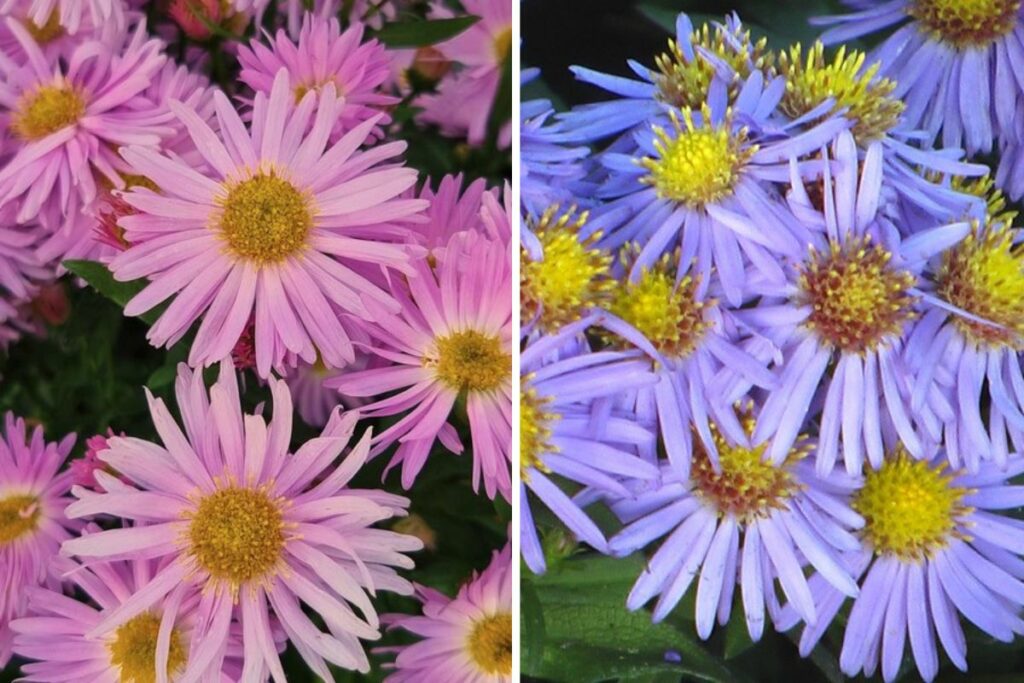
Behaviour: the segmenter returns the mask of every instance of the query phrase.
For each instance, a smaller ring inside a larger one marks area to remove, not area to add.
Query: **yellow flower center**
[[[291,183],[272,172],[262,172],[247,179],[227,186],[227,196],[222,200],[223,210],[217,226],[232,252],[243,258],[263,264],[281,261],[305,248],[313,223],[310,198]]]
[[[428,365],[432,365],[439,379],[450,387],[459,391],[491,391],[500,387],[511,376],[511,355],[503,346],[499,337],[486,335],[474,330],[466,330],[436,339],[437,359],[428,361]]]
[[[918,560],[945,546],[952,537],[959,535],[957,529],[959,517],[970,511],[960,501],[969,490],[952,486],[952,475],[921,461],[910,458],[902,450],[883,463],[879,470],[867,470],[863,487],[854,494],[851,505],[865,520],[863,536],[879,555],[894,555],[904,560]]]
[[[657,86],[659,99],[678,108],[698,108],[706,101],[710,84],[715,74],[715,67],[702,55],[696,54],[694,60],[688,62],[676,41],[669,39],[668,52],[657,56],[655,61],[658,71],[652,75]],[[712,30],[706,22],[702,27],[693,31],[690,36],[695,52],[697,47],[703,48],[731,67],[737,76],[736,81],[747,78],[751,71],[751,65],[759,69],[764,62],[766,38],[753,43],[749,32],[738,28],[730,34],[726,26],[715,26]]]
[[[687,275],[676,285],[675,265],[669,255],[665,255],[652,269],[644,269],[636,282],[626,280],[614,291],[608,310],[640,331],[660,352],[675,358],[684,358],[694,351],[712,324],[704,322],[703,313],[708,303],[696,299],[697,281]],[[673,261],[678,264],[678,253]]]
[[[552,331],[578,318],[582,309],[598,305],[604,301],[615,284],[608,274],[612,259],[610,255],[594,246],[601,234],[595,234],[584,240],[579,239],[579,231],[585,225],[588,215],[585,211],[576,218],[572,209],[556,218],[557,207],[550,207],[532,229],[543,249],[543,259],[532,261],[524,248],[520,253],[521,317],[522,321],[530,321],[540,315],[538,323],[545,330]]]
[[[954,316],[955,324],[966,338],[976,344],[995,348],[1006,347],[1024,350],[1024,244],[1014,244],[1015,231],[1005,224],[994,225],[990,223],[981,232],[968,235],[960,244],[945,253],[937,277],[937,293],[946,300],[963,310],[1002,326],[998,327],[973,321],[960,316]]]
[[[907,14],[920,22],[923,30],[939,41],[947,43],[959,49],[986,46],[1009,33],[1017,25],[1020,0],[914,0],[907,8]]]
[[[914,316],[913,307],[916,298],[907,291],[914,285],[914,277],[908,272],[896,270],[890,266],[891,254],[881,246],[871,244],[869,238],[849,240],[843,247],[833,243],[828,253],[820,253],[812,249],[810,259],[804,264],[799,280],[799,301],[813,308],[805,324],[823,340],[842,351],[859,353],[876,348],[886,337],[898,334],[905,323]]]
[[[34,531],[37,527],[41,512],[36,497],[28,494],[16,494],[5,498],[0,498],[0,547],[10,543]]]
[[[510,613],[504,612],[485,617],[476,622],[467,639],[466,647],[473,661],[480,671],[488,675],[510,675],[512,666],[512,619]]]
[[[77,122],[85,113],[86,103],[82,93],[67,85],[50,85],[40,87],[31,93],[27,93],[21,97],[11,117],[11,128],[16,135],[24,140],[31,141],[40,139]]]
[[[705,107],[702,112],[703,126],[698,128],[694,123],[691,110],[683,109],[683,123],[673,110],[671,114],[674,130],[669,132],[659,126],[653,127],[658,158],[645,157],[638,162],[650,172],[643,180],[655,188],[659,197],[695,207],[720,200],[731,195],[745,164],[756,150],[756,145],[745,149],[747,134],[745,127],[733,132],[730,115],[720,126],[709,125],[710,111]]]
[[[904,108],[904,103],[890,96],[896,85],[891,79],[875,78],[881,64],[876,63],[864,70],[865,53],[855,50],[847,51],[845,46],[840,47],[831,61],[826,61],[823,44],[819,40],[804,55],[800,43],[779,54],[779,71],[786,79],[786,92],[781,103],[782,110],[792,118],[800,117],[819,106],[828,98],[836,100],[832,111],[846,110],[843,115],[854,122],[853,132],[858,142],[864,143],[881,137],[895,126]]]
[[[503,62],[510,58],[512,45],[513,36],[512,27],[510,26],[501,31],[494,37],[493,46],[494,53],[498,62]]]
[[[552,433],[551,428],[552,423],[559,419],[558,415],[545,409],[546,404],[551,402],[551,397],[540,397],[535,389],[524,389],[520,395],[519,425],[520,429],[520,462],[521,480],[528,481],[528,471],[532,468],[544,472],[550,471],[543,462],[543,455],[557,450],[550,442]]]
[[[227,582],[235,589],[242,584],[265,577],[272,572],[279,561],[286,541],[285,526],[282,511],[282,501],[271,498],[265,488],[254,489],[229,486],[207,495],[200,500],[196,510],[192,513],[187,538],[190,551],[200,567],[208,572],[213,578]]]
[[[64,30],[60,23],[59,11],[52,11],[44,24],[40,25],[29,19],[25,21],[24,27],[38,45],[45,45],[60,37],[64,34]]]
[[[782,465],[776,465],[764,458],[767,443],[751,448],[734,445],[724,438],[712,423],[712,434],[717,451],[720,472],[715,472],[710,459],[697,440],[690,475],[695,494],[716,509],[722,517],[728,515],[745,522],[770,515],[773,510],[786,508],[787,502],[800,488],[787,467],[787,463],[804,457],[808,451],[800,440]],[[752,405],[740,411],[739,418],[748,436],[753,434],[756,422],[752,414]]]
[[[119,683],[155,683],[157,679],[156,670],[156,658],[157,644],[160,626],[160,618],[152,613],[143,613],[120,626],[116,631],[114,640],[108,644],[111,664],[120,671]],[[176,628],[171,631],[167,670],[169,676],[184,668],[187,661],[186,650],[179,632]]]

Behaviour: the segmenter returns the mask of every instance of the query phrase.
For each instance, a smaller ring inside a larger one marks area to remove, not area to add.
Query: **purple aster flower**
[[[819,18],[816,23],[832,26],[821,37],[827,46],[898,26],[869,55],[868,61],[881,63],[880,75],[896,81],[893,96],[905,102],[904,118],[910,127],[927,132],[926,145],[930,146],[942,131],[942,146],[949,148],[965,147],[970,154],[991,151],[994,138],[1013,132],[1013,121],[1021,104],[1021,79],[1024,74],[1024,28],[1021,21],[1023,9],[1017,0],[997,0],[981,3],[952,0],[867,0],[857,3],[858,11],[851,14]]]
[[[862,525],[860,517],[849,508],[843,492],[850,487],[848,475],[837,471],[822,477],[805,458],[816,446],[807,436],[799,439],[784,461],[776,464],[765,458],[765,446],[754,447],[732,443],[715,425],[710,429],[718,455],[699,449],[688,477],[681,477],[673,468],[663,467],[659,483],[637,482],[631,495],[611,504],[626,526],[608,541],[612,554],[625,556],[666,537],[650,559],[627,598],[627,607],[635,611],[657,596],[652,618],[657,622],[668,616],[696,579],[696,627],[700,638],[709,638],[716,619],[723,626],[730,617],[735,589],[739,585],[748,631],[754,641],[760,640],[765,622],[765,610],[776,624],[782,612],[776,596],[776,582],[802,620],[815,624],[819,609],[805,577],[805,569],[812,566],[837,592],[856,597],[857,585],[842,565],[839,554],[859,549],[858,539],[849,531]],[[745,407],[732,415],[748,438],[754,431],[753,404],[748,402]]]
[[[678,250],[670,255],[666,254],[650,268],[633,266],[630,254],[622,258],[628,272],[611,292],[605,307],[609,314],[603,326],[617,333],[618,338],[646,351],[653,357],[652,370],[659,380],[653,387],[642,387],[623,396],[623,401],[635,411],[642,424],[658,424],[662,441],[670,462],[681,478],[689,474],[694,432],[713,463],[718,453],[710,424],[713,419],[735,442],[749,445],[747,437],[731,406],[755,385],[765,388],[774,388],[777,379],[767,368],[775,353],[774,347],[763,338],[747,335],[738,328],[732,314],[707,295],[703,281],[681,272]],[[653,449],[647,454],[653,463],[657,456]]]
[[[923,229],[903,241],[892,222],[879,211],[883,147],[878,141],[869,145],[862,167],[852,135],[844,132],[829,151],[823,148],[823,177],[808,189],[800,178],[796,161],[791,164],[792,178],[788,201],[795,215],[808,227],[810,251],[790,272],[789,281],[781,287],[766,281],[752,285],[765,295],[758,307],[736,312],[736,316],[767,337],[782,350],[784,357],[777,386],[770,390],[759,415],[753,441],[759,444],[773,438],[768,457],[781,462],[800,433],[816,396],[822,401],[817,456],[818,472],[829,472],[841,452],[848,471],[859,472],[865,455],[877,467],[883,459],[882,436],[885,431],[895,430],[913,455],[923,457],[926,447],[922,429],[937,441],[938,420],[930,411],[912,415],[909,408],[909,380],[901,356],[904,338],[922,302],[926,304],[936,299],[918,289],[920,273],[928,259],[962,239],[971,227],[965,222]],[[822,198],[820,208],[811,195]]]
[[[653,435],[636,423],[635,416],[614,408],[614,399],[618,393],[652,385],[657,379],[650,371],[650,361],[639,351],[610,351],[565,353],[566,347],[580,349],[578,338],[590,326],[600,322],[600,315],[590,315],[530,344],[521,354],[521,384],[519,407],[521,481],[519,499],[521,514],[521,551],[525,562],[534,573],[543,573],[547,567],[537,530],[532,519],[530,493],[559,519],[577,539],[604,553],[608,545],[602,532],[576,501],[556,484],[554,474],[567,481],[624,496],[630,495],[618,478],[655,479],[659,469],[636,453],[638,448],[652,448]]]
[[[0,438],[0,668],[6,664],[11,654],[11,620],[27,613],[26,590],[33,586],[44,584],[58,591],[61,582],[49,572],[49,563],[56,557],[62,542],[70,538],[81,525],[66,518],[65,509],[72,500],[69,495],[73,475],[68,469],[59,473],[75,441],[75,435],[68,435],[58,443],[44,441],[43,428],[37,427],[29,434],[24,420],[7,413],[4,419],[4,428]]]
[[[1004,468],[989,460],[975,475],[949,469],[942,454],[926,460],[914,460],[898,447],[852,491],[851,506],[865,521],[860,533],[864,549],[849,555],[845,561],[862,585],[847,619],[839,665],[845,674],[872,676],[879,666],[886,683],[895,680],[908,645],[922,679],[934,680],[939,666],[939,645],[958,669],[967,671],[967,646],[959,615],[996,640],[1007,643],[1024,630],[1020,607],[1024,606],[1024,541],[1024,523],[1000,513],[1024,504],[1022,489],[1007,482],[1024,472],[1024,458],[1015,455]],[[801,654],[808,656],[847,599],[819,576],[810,578],[811,590],[820,609],[816,623],[806,625],[799,640]],[[799,620],[793,605],[785,606],[780,627],[787,630]]]

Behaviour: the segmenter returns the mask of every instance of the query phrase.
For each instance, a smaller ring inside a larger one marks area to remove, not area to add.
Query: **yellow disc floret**
[[[718,511],[719,515],[733,517],[745,522],[770,515],[773,510],[786,508],[787,502],[800,488],[788,466],[808,454],[806,439],[802,436],[783,464],[774,464],[764,458],[767,444],[752,447],[738,446],[725,439],[713,423],[711,429],[717,451],[720,471],[716,472],[709,456],[699,445],[700,441],[695,439],[695,451],[690,474],[695,494]],[[756,426],[752,405],[748,405],[737,411],[747,436],[752,435]]]
[[[25,21],[24,27],[39,46],[45,45],[64,35],[64,30],[60,23],[60,15],[58,11],[54,10],[49,15],[46,21],[41,26],[30,19]]]
[[[494,54],[499,63],[504,61],[510,58],[513,36],[512,26],[509,26],[494,36],[493,45]]]
[[[895,126],[904,108],[902,101],[891,96],[896,84],[892,80],[876,77],[880,64],[876,62],[865,69],[865,53],[855,50],[847,51],[845,46],[841,46],[830,61],[826,59],[823,44],[819,41],[804,53],[800,44],[780,53],[778,61],[779,72],[786,78],[786,92],[781,102],[781,109],[792,118],[803,116],[831,98],[835,101],[832,112],[844,110],[844,116],[854,122],[852,131],[858,142],[865,143],[879,138]]]
[[[960,49],[984,47],[1010,33],[1017,24],[1021,0],[912,0],[907,7],[906,12],[919,22],[922,30],[936,40]]]
[[[550,397],[542,397],[532,388],[523,390],[520,395],[519,417],[520,435],[520,465],[522,480],[528,482],[528,470],[532,468],[545,472],[549,471],[543,462],[543,454],[557,450],[550,442],[552,432],[550,425],[559,418],[557,414],[547,411],[545,406],[552,401]]]
[[[0,498],[0,547],[12,542],[34,531],[38,525],[40,514],[40,510],[37,498],[29,494],[16,494]]]
[[[465,330],[436,339],[436,356],[426,360],[424,364],[434,368],[438,379],[450,387],[459,391],[492,391],[497,389],[511,377],[511,354],[503,347],[500,337],[484,334],[474,330]]]
[[[489,676],[508,676],[512,671],[512,620],[510,612],[503,612],[479,619],[473,626],[466,641],[466,648],[472,660],[479,670]]]
[[[762,68],[765,59],[767,39],[763,38],[755,42],[751,38],[749,30],[743,30],[740,26],[728,27],[721,25],[711,28],[706,22],[702,27],[693,31],[690,36],[694,51],[694,58],[689,61],[678,43],[670,38],[667,52],[656,57],[657,72],[653,73],[653,79],[658,88],[658,99],[679,108],[697,108],[707,100],[710,85],[716,74],[716,67],[707,58],[695,50],[700,47],[731,67],[735,83],[744,79],[755,69]]]
[[[38,140],[76,123],[84,116],[86,109],[86,102],[82,93],[68,84],[42,86],[22,96],[12,113],[10,126],[15,135],[24,140],[31,141]]]
[[[118,670],[120,683],[153,683],[157,682],[156,665],[156,655],[160,624],[160,618],[152,613],[144,613],[129,620],[117,629],[113,640],[108,644],[111,665]],[[167,675],[172,675],[184,668],[187,661],[186,650],[179,632],[176,628],[171,630],[167,666]]]
[[[805,323],[825,342],[845,352],[862,353],[876,348],[892,335],[898,335],[906,322],[914,317],[913,307],[917,299],[909,291],[916,281],[911,274],[891,267],[891,253],[879,245],[872,245],[869,238],[848,239],[843,246],[833,242],[828,252],[822,253],[812,249],[808,261],[803,265],[799,280],[798,302],[811,307],[811,312]]]
[[[226,196],[221,200],[222,210],[216,226],[225,240],[231,252],[245,259],[261,263],[279,262],[305,248],[313,223],[310,198],[287,180],[271,172],[257,174],[239,182],[226,185]]]
[[[217,490],[201,498],[196,509],[190,515],[190,522],[187,532],[187,545],[198,566],[209,573],[213,578],[226,582],[236,589],[244,583],[269,577],[278,565],[286,542],[286,532],[281,500],[272,497],[266,488],[245,488],[232,485]]]
[[[609,311],[634,327],[659,351],[673,358],[683,358],[689,355],[696,349],[712,324],[704,321],[704,311],[709,303],[697,299],[698,280],[686,275],[676,282],[679,257],[678,251],[672,255],[666,254],[651,268],[643,268],[635,281],[631,278],[626,279],[614,292],[608,307]]]
[[[1005,223],[989,224],[982,229],[971,233],[959,244],[945,253],[936,278],[936,290],[939,296],[965,311],[996,324],[990,325],[960,316],[954,316],[953,320],[963,335],[973,344],[994,348],[1006,347],[1018,350],[1024,349],[1024,246],[1017,231]]]
[[[537,324],[546,331],[556,330],[563,325],[578,319],[583,309],[604,304],[615,282],[608,273],[612,258],[608,253],[595,247],[601,235],[596,233],[584,239],[580,239],[580,230],[585,226],[588,215],[586,211],[576,216],[574,209],[558,214],[558,207],[549,207],[531,229],[542,247],[542,258],[534,261],[524,248],[520,253],[520,278],[521,318],[525,323],[537,319]]]
[[[941,468],[911,458],[901,449],[883,462],[879,470],[868,469],[863,487],[854,494],[851,505],[864,519],[863,537],[879,555],[893,555],[903,560],[919,560],[946,546],[952,538],[961,535],[958,529],[960,518],[971,510],[962,504],[963,496],[970,492],[953,484],[953,475]]]
[[[747,128],[734,129],[730,114],[718,125],[710,124],[711,114],[706,105],[700,113],[701,127],[695,124],[692,110],[682,109],[682,122],[674,111],[670,113],[674,130],[668,131],[659,126],[653,126],[655,136],[654,145],[658,153],[658,158],[644,157],[638,162],[650,172],[642,180],[654,187],[659,197],[693,207],[699,207],[731,196],[746,163],[756,150],[756,146],[747,145]]]

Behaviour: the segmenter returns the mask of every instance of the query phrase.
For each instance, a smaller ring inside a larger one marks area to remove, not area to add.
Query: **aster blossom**
[[[375,453],[398,441],[390,466],[402,465],[402,485],[409,488],[424,464],[436,439],[452,452],[461,453],[463,446],[449,418],[457,401],[464,400],[472,438],[474,489],[482,482],[488,496],[510,496],[511,382],[512,344],[511,269],[508,245],[471,230],[452,235],[433,268],[426,260],[420,262],[414,275],[392,290],[403,306],[399,315],[365,329],[376,341],[371,350],[396,365],[340,375],[328,383],[348,396],[367,397],[401,389],[397,394],[366,405],[361,411],[368,416],[404,414],[402,418],[375,437]]]
[[[209,168],[205,173],[145,146],[123,149],[125,161],[159,188],[159,193],[137,186],[122,196],[138,213],[120,219],[129,247],[109,264],[118,281],[148,278],[150,283],[124,307],[126,315],[139,315],[174,297],[147,335],[155,346],[169,345],[181,338],[196,319],[202,318],[188,358],[192,365],[208,365],[228,356],[254,314],[256,367],[264,377],[291,352],[310,364],[319,356],[329,367],[340,367],[354,359],[353,347],[337,310],[371,320],[400,309],[393,297],[349,266],[363,263],[412,273],[411,248],[349,236],[418,212],[425,204],[417,199],[395,199],[416,181],[416,172],[393,164],[372,168],[402,152],[403,142],[386,143],[366,152],[356,152],[378,121],[366,120],[333,145],[327,144],[340,104],[330,83],[319,93],[309,91],[297,105],[285,70],[278,71],[270,95],[256,93],[252,125],[248,131],[223,92],[214,92],[218,134],[189,106],[171,103],[174,113],[187,129]]]
[[[58,443],[45,441],[42,428],[38,426],[29,433],[24,420],[7,412],[0,441],[0,667],[10,659],[12,636],[10,621],[26,613],[25,591],[32,586],[45,585],[57,589],[61,583],[49,571],[49,564],[56,557],[62,542],[70,538],[80,525],[65,518],[65,509],[72,500],[69,494],[72,478],[70,471],[59,472],[75,441],[75,435],[68,435]]]
[[[196,622],[202,625],[181,676],[197,680],[222,658],[229,641],[232,619],[241,621],[244,664],[240,680],[286,679],[274,643],[273,617],[316,675],[331,680],[327,663],[365,672],[370,668],[360,640],[379,638],[379,619],[367,594],[382,589],[409,595],[413,587],[398,575],[393,567],[413,567],[404,553],[422,548],[419,539],[372,527],[376,523],[405,513],[409,500],[380,491],[347,488],[347,484],[366,461],[370,437],[368,433],[335,465],[352,434],[358,414],[335,411],[321,435],[290,454],[293,403],[283,380],[270,379],[275,411],[269,423],[259,416],[242,414],[235,369],[226,361],[208,395],[201,375],[180,364],[175,388],[185,432],[178,426],[161,400],[148,397],[152,419],[164,446],[131,437],[111,437],[98,458],[125,476],[125,483],[101,471],[94,472],[102,491],[74,490],[79,499],[67,509],[71,518],[110,513],[137,525],[100,531],[67,541],[61,552],[93,562],[99,558],[161,560],[160,571],[87,631],[87,638],[108,635],[166,598],[165,619],[176,618],[170,605],[180,605],[190,591],[200,592]],[[321,615],[328,630],[320,630],[301,609],[303,603]],[[164,670],[168,662],[160,659],[156,671]]]
[[[951,468],[941,452],[919,461],[909,457],[900,445],[892,447],[880,467],[866,471],[862,480],[850,488],[850,505],[865,521],[859,533],[863,547],[845,559],[861,586],[846,624],[839,664],[846,675],[873,675],[879,668],[886,683],[895,680],[908,645],[921,678],[930,682],[938,673],[940,647],[959,670],[967,671],[967,647],[959,615],[1000,642],[1009,642],[1024,626],[1019,615],[1024,596],[1021,532],[1023,523],[1001,512],[1022,505],[1020,490],[1007,482],[1024,471],[1024,461],[1017,455],[1003,468],[988,460],[975,475]],[[821,637],[846,599],[818,577],[810,579],[811,589],[822,608],[817,622],[804,628],[800,638],[800,652],[806,656]],[[783,629],[796,623],[788,606],[783,616]]]
[[[396,653],[394,671],[384,679],[390,683],[399,683],[426,680],[441,680],[459,683],[474,681],[484,683],[510,683],[512,679],[512,619],[513,601],[511,559],[511,546],[507,545],[500,551],[494,552],[491,562],[483,572],[474,574],[461,588],[454,599],[426,586],[417,585],[416,597],[422,604],[422,615],[412,616],[400,614],[382,615],[391,629],[401,629],[422,638],[419,642],[403,647],[389,648]]]

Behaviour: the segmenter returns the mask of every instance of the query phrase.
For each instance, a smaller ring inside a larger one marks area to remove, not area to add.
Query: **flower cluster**
[[[500,185],[508,161],[509,111],[500,92],[511,49],[511,5],[505,0],[456,3],[251,1],[6,0],[0,3],[0,351],[27,332],[92,312],[52,302],[51,283],[69,283],[73,302],[89,284],[150,325],[146,337],[165,365],[146,369],[149,419],[141,424],[106,404],[100,414],[116,427],[84,440],[83,456],[70,458],[75,436],[53,443],[9,413],[0,436],[0,670],[35,681],[278,681],[295,679],[303,666],[327,682],[336,668],[368,673],[374,652],[385,656],[392,680],[416,679],[424,668],[453,672],[446,680],[511,680],[511,549],[487,555],[507,540],[501,527],[477,545],[473,563],[446,565],[466,581],[451,584],[413,570],[435,547],[435,532],[417,516],[417,477],[433,452],[470,453],[450,464],[446,485],[493,521],[496,497],[511,498],[512,326],[509,189]],[[447,164],[466,173],[430,177],[415,142],[437,130],[495,156],[484,169]],[[386,626],[423,636],[421,645],[365,647],[385,636]],[[67,420],[93,434],[95,420],[67,409]],[[434,650],[435,623],[444,624],[445,651]],[[146,412],[140,389],[131,415]],[[398,464],[402,490],[386,476]],[[174,393],[177,418],[164,402]],[[416,596],[420,605],[388,596]]]
[[[577,78],[605,91],[609,99],[555,113],[546,101],[524,103],[521,266],[522,378],[520,409],[524,560],[535,573],[566,557],[565,536],[616,558],[643,551],[648,558],[625,603],[633,611],[651,605],[653,621],[663,621],[691,591],[697,635],[704,639],[731,618],[742,618],[754,642],[768,625],[783,631],[801,625],[800,652],[806,657],[842,611],[842,672],[896,678],[908,648],[924,680],[937,676],[940,650],[960,669],[968,667],[963,621],[1004,642],[1022,632],[1024,523],[1006,512],[1024,502],[1012,480],[1024,470],[1024,327],[1024,239],[996,184],[1017,194],[1002,167],[992,183],[986,166],[966,161],[964,155],[1012,145],[1021,103],[1013,72],[1021,27],[1020,3],[907,2],[853,3],[863,11],[837,21],[821,42],[777,51],[752,38],[737,16],[697,28],[682,14],[666,50],[649,64],[630,62],[635,78],[572,67]],[[842,46],[832,53],[823,46],[910,19],[869,55]],[[530,514],[539,504],[560,522]],[[609,508],[616,525],[591,510]],[[734,596],[744,614],[733,615]]]

